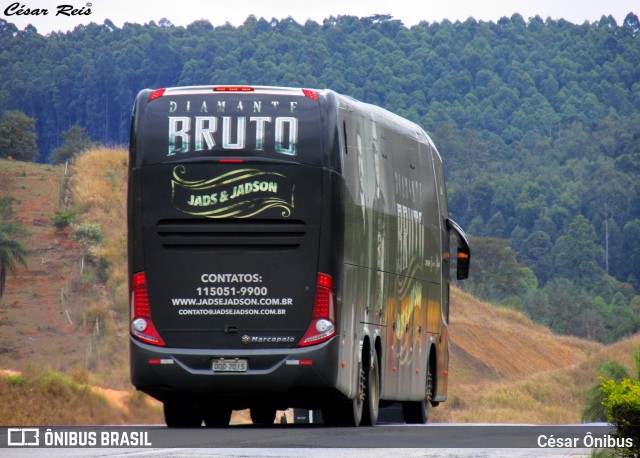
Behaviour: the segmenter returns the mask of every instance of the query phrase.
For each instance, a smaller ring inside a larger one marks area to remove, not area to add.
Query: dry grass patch
[[[90,248],[90,269],[88,275],[89,282],[99,286],[93,288],[97,298],[90,310],[93,319],[104,322],[107,327],[101,341],[100,357],[104,363],[101,368],[101,375],[120,386],[128,383],[127,361],[128,353],[121,351],[126,344],[128,305],[126,225],[127,214],[126,199],[127,192],[128,152],[122,148],[97,148],[88,151],[77,157],[73,165],[69,188],[77,218],[76,224],[98,225],[104,236],[103,242]],[[107,287],[100,288],[99,284],[103,284]]]
[[[482,302],[459,290],[452,290],[452,349],[450,367],[449,400],[431,413],[433,422],[466,422],[548,424],[579,423],[588,390],[597,380],[596,367],[613,359],[628,367],[633,367],[633,354],[640,345],[640,334],[608,346],[577,338],[555,335],[517,312],[498,308]]]
[[[128,153],[125,149],[99,148],[87,152],[78,157],[73,169],[73,176],[70,182],[70,187],[75,207],[78,213],[78,219],[86,223],[99,224],[104,234],[104,243],[95,249],[95,255],[108,264],[102,267],[108,269],[107,283],[114,296],[117,307],[126,309],[127,298],[126,265],[127,254],[126,233],[127,205],[126,200],[127,191]]]
[[[521,313],[487,304],[460,290],[453,288],[451,311],[452,367],[452,377],[455,377],[457,360],[467,360],[471,359],[481,362],[486,369],[480,374],[465,374],[465,379],[456,382],[470,383],[486,376],[494,378],[514,378],[525,377],[539,372],[562,368],[581,361],[588,355],[602,348],[600,344],[582,339],[555,335],[549,329],[534,323]]]
[[[159,406],[140,399],[138,394],[119,393],[120,404],[113,403],[111,398],[115,396],[114,392],[101,392],[83,383],[79,383],[69,376],[56,372],[49,371],[41,373],[30,372],[23,375],[18,373],[0,375],[0,397],[4,400],[0,405],[0,416],[3,426],[69,425],[128,424],[146,421],[161,422],[162,415]]]

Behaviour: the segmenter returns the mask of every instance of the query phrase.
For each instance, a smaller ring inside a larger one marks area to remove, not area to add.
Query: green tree
[[[616,215],[625,214],[636,196],[632,184],[636,177],[617,169],[612,161],[603,159],[595,172],[594,172],[586,199],[590,208],[591,220],[598,223],[602,228],[601,232],[605,251],[605,273],[610,274],[610,256],[611,236],[611,226]]]
[[[553,274],[553,265],[552,246],[551,239],[547,232],[536,230],[529,235],[522,243],[522,248],[521,259],[524,264],[531,268],[542,285],[546,284],[551,278]]]
[[[11,157],[14,159],[28,161],[33,161],[38,157],[37,136],[35,130],[35,120],[25,115],[23,112],[11,110],[4,112],[0,120],[0,157],[6,158]]]
[[[78,125],[73,125],[66,131],[62,133],[63,142],[61,146],[53,150],[51,161],[54,164],[59,164],[71,159],[81,153],[93,147],[94,143],[88,138],[84,129]]]
[[[599,388],[603,406],[606,412],[606,420],[615,426],[617,439],[626,441],[623,445],[619,444],[615,447],[620,456],[636,457],[640,455],[640,411],[640,348],[634,353],[635,373],[635,379],[631,379],[627,376],[621,379],[603,378]]]
[[[626,223],[623,230],[623,251],[625,259],[627,260],[626,267],[623,272],[625,280],[629,280],[637,289],[640,285],[640,262],[630,262],[630,260],[640,259],[640,219],[635,219]]]
[[[581,414],[581,421],[586,422],[602,422],[607,420],[607,411],[603,404],[603,397],[600,391],[601,382],[598,382],[591,386],[587,394],[587,398],[586,405]],[[626,367],[616,361],[609,361],[597,367],[596,373],[599,377],[607,379],[619,381],[630,376]]]
[[[633,312],[627,300],[619,290],[614,295],[609,305],[604,310],[603,316],[605,320],[608,331],[608,335],[606,340],[611,342],[631,335],[638,331],[640,327],[640,316]]]
[[[558,275],[565,278],[586,289],[590,289],[598,279],[604,275],[603,269],[598,264],[598,259],[603,257],[603,250],[596,244],[596,234],[593,226],[583,215],[577,215],[569,226],[566,235],[559,237],[554,247],[555,261],[555,269]]]
[[[473,251],[473,274],[464,284],[464,289],[483,299],[492,301],[499,302],[518,296],[523,296],[529,291],[537,287],[537,282],[532,271],[516,260],[515,253],[509,245],[509,241],[504,239],[485,237],[472,237],[470,241]]]
[[[26,235],[26,232],[19,221],[13,220],[13,213],[11,197],[0,198],[0,299],[2,298],[5,288],[7,275],[15,273],[19,265],[27,266],[26,257],[28,252],[24,247],[17,239]]]
[[[598,305],[588,294],[566,278],[557,278],[547,284],[544,289],[548,304],[544,318],[545,324],[557,333],[573,335],[596,340],[605,340],[606,332],[602,323],[603,321]]]

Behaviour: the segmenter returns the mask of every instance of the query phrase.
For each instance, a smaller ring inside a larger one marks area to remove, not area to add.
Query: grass
[[[78,422],[99,423],[103,421],[92,400],[77,406],[62,390],[59,403],[52,403],[39,393],[37,402],[31,400],[27,391],[14,390],[6,397],[8,387],[33,387],[32,381],[42,379],[48,373],[85,374],[84,384],[107,386],[123,390],[117,396],[129,396],[133,390],[129,382],[127,342],[126,241],[126,188],[127,154],[123,149],[112,150],[100,149],[81,157],[65,178],[62,168],[23,162],[0,160],[0,181],[3,191],[13,196],[16,213],[30,232],[28,269],[21,269],[16,276],[9,277],[6,292],[0,305],[0,368],[11,369],[28,374],[28,379],[21,375],[13,375],[3,383],[2,400],[12,398],[11,405],[18,410],[12,413],[10,408],[0,415],[0,419],[11,418],[12,424],[59,424],[56,418],[69,423],[74,422],[55,410],[66,410],[73,417],[77,411]],[[76,213],[71,224],[99,224],[105,233],[105,241],[89,254],[83,273],[79,274],[79,261],[83,257],[81,245],[73,240],[71,227],[56,228],[51,221],[61,201],[67,203],[63,209]],[[33,402],[54,408],[40,412]],[[49,384],[60,388],[68,385],[52,380]],[[84,398],[87,394],[73,391],[75,397]],[[112,421],[122,423],[122,419],[116,415]],[[62,183],[69,185],[69,190],[60,188]]]
[[[633,368],[633,353],[640,345],[640,334],[607,346],[586,340],[556,335],[547,329],[534,323],[516,311],[500,309],[482,302],[459,290],[454,290],[452,298],[452,352],[450,366],[449,400],[432,411],[432,420],[446,422],[524,423],[532,424],[579,423],[581,412],[585,405],[587,390],[597,381],[596,368],[605,361],[614,360]]]
[[[128,386],[128,352],[122,352],[123,342],[127,342],[128,316],[127,258],[126,245],[126,203],[128,160],[128,152],[121,148],[96,148],[80,155],[73,166],[69,186],[77,221],[76,228],[90,225],[99,229],[104,238],[101,242],[90,246],[88,250],[90,265],[82,280],[85,285],[99,285],[97,290],[98,298],[87,310],[87,321],[102,323],[103,327],[99,348],[96,348],[96,354],[100,361],[100,372],[101,378],[119,386]]]
[[[102,260],[108,287],[115,311],[126,316],[128,304],[126,236],[126,225],[127,211],[126,202],[128,163],[128,153],[125,149],[99,148],[87,152],[78,157],[70,183],[70,188],[79,220],[85,223],[99,225],[104,234],[104,241],[101,246],[95,248],[95,258]]]
[[[115,424],[143,423],[150,420],[156,422],[161,422],[161,413],[159,407],[148,402],[138,394],[128,394],[120,404],[114,403],[105,395],[85,383],[80,383],[68,375],[52,371],[0,376],[0,397],[3,401],[0,405],[0,421],[3,426],[48,425]]]

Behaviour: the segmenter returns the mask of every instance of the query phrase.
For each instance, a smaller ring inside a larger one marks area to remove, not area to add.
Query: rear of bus
[[[235,409],[264,405],[281,408],[306,405],[334,395],[336,379],[336,293],[341,257],[338,240],[342,233],[341,211],[333,202],[342,202],[339,167],[331,153],[337,144],[332,94],[300,89],[214,86],[141,91],[135,102],[132,125],[128,206],[128,240],[131,304],[131,380],[137,388],[166,403],[207,402]],[[322,249],[334,245],[336,250]]]

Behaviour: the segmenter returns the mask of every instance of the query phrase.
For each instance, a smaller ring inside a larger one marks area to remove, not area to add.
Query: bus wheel
[[[165,401],[163,406],[165,421],[168,427],[185,428],[191,428],[200,427],[204,418],[195,402],[183,399],[170,399]]]
[[[322,414],[324,425],[333,426],[359,426],[362,420],[365,398],[365,373],[362,367],[362,362],[358,366],[358,387],[356,395],[354,399],[333,404],[322,408]]]
[[[380,385],[380,378],[377,352],[374,346],[370,353],[370,362],[366,365],[365,376],[365,399],[361,424],[367,426],[373,426],[377,423],[379,411]]]
[[[433,388],[433,377],[428,362],[427,365],[427,373],[425,391],[425,399],[418,401],[402,402],[403,418],[407,424],[423,424],[427,423],[429,414],[429,405],[432,398]]]
[[[210,409],[206,409],[203,415],[205,426],[209,428],[225,427],[229,425],[230,419],[231,419],[232,409],[223,407],[213,407]]]
[[[271,407],[267,406],[259,406],[255,407],[250,407],[250,415],[251,419],[254,424],[273,424],[275,420],[276,414],[276,408]]]

